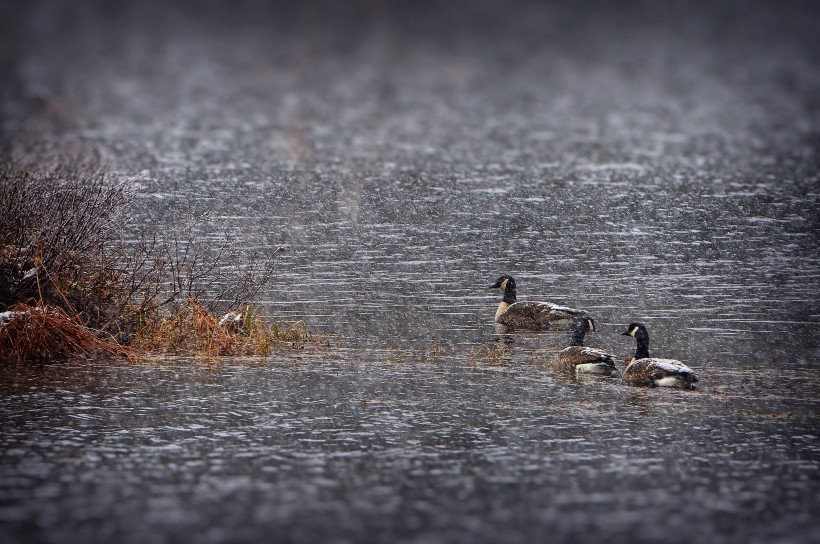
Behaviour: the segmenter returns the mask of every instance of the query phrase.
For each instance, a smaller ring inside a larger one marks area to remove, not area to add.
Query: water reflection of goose
[[[612,376],[617,376],[619,373],[615,365],[615,356],[599,349],[583,346],[584,339],[586,332],[595,331],[595,324],[593,319],[589,317],[581,317],[574,320],[576,326],[572,335],[569,346],[558,353],[554,358],[552,364],[554,369],[558,371],[600,374]]]
[[[631,323],[622,335],[635,337],[637,345],[635,355],[630,361],[623,374],[623,381],[628,384],[639,386],[655,386],[688,388],[693,386],[697,379],[693,371],[679,360],[667,359],[649,358],[649,336],[645,325],[641,323]]]
[[[503,298],[499,305],[495,314],[495,322],[512,328],[566,330],[573,326],[573,319],[577,317],[587,317],[586,312],[548,302],[528,301],[517,302],[516,297],[516,286],[515,279],[508,275],[502,275],[490,289],[503,289]]]

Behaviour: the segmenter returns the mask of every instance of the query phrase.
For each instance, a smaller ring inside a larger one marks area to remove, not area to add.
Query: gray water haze
[[[45,1],[1,5],[0,144],[5,155],[36,149],[48,158],[79,145],[96,149],[116,178],[136,190],[135,225],[175,225],[185,207],[210,212],[216,232],[230,232],[247,251],[271,251],[284,244],[275,281],[255,303],[273,318],[303,321],[334,339],[332,348],[206,364],[171,358],[148,365],[107,362],[0,367],[0,540],[7,543],[148,542],[739,542],[820,543],[819,340],[820,69],[820,16],[811,2],[719,2],[697,7],[685,2],[485,2],[140,2],[128,3]],[[567,378],[552,371],[548,360],[568,342],[568,334],[498,331],[492,319],[500,294],[486,289],[503,272],[516,276],[520,299],[549,300],[589,310],[599,323],[587,343],[628,357],[635,343],[619,334],[631,320],[648,323],[654,356],[682,359],[701,377],[696,391],[630,388],[613,379]]]

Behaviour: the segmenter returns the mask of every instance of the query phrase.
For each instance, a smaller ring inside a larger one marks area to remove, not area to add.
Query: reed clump
[[[488,346],[481,346],[471,349],[469,355],[474,362],[482,361],[492,363],[501,363],[509,358],[508,350],[505,344],[496,343]]]
[[[433,342],[435,343],[420,346],[418,350],[418,355],[422,360],[439,361],[445,356],[447,351],[444,344],[441,342]]]
[[[0,315],[0,354],[7,359],[22,361],[42,361],[75,357],[95,358],[106,357],[122,357],[131,355],[131,350],[120,344],[112,337],[84,325],[77,315],[71,316],[62,308],[51,306],[31,306],[20,302]]]
[[[251,356],[266,357],[275,351],[303,349],[307,346],[329,345],[325,335],[309,332],[303,321],[287,323],[274,320],[266,321],[250,306],[239,312],[231,312],[229,322],[218,318],[192,297],[174,315],[147,323],[139,332],[133,344],[137,352],[145,354],[176,354],[207,358],[216,358],[222,356]]]

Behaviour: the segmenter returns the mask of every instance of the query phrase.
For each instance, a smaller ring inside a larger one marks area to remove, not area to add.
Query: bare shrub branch
[[[109,274],[112,263],[107,248],[118,240],[125,223],[125,211],[130,204],[130,195],[124,184],[110,184],[99,169],[82,172],[66,168],[57,168],[39,172],[25,170],[6,162],[0,171],[0,290],[0,305],[7,307],[19,301],[42,298],[59,300],[66,309],[81,311],[111,300],[113,283],[117,278]],[[95,293],[91,300],[86,299],[89,292]],[[90,313],[99,315],[101,307]]]
[[[193,299],[209,311],[228,311],[254,298],[273,279],[275,256],[280,250],[247,254],[239,248],[235,234],[215,226],[209,214],[189,205],[171,233],[161,233],[156,226],[125,238],[123,233],[136,230],[131,223],[132,193],[126,184],[113,184],[93,162],[76,160],[67,166],[31,167],[9,162],[0,165],[0,312],[24,301],[33,306],[58,308],[86,326],[109,334],[119,341],[129,343],[149,320],[158,319],[161,313],[174,314]]]

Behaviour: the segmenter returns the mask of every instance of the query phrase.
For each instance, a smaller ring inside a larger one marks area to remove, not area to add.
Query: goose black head
[[[625,336],[631,336],[636,338],[649,336],[646,327],[643,323],[634,322],[629,324],[626,330],[621,334]]]
[[[596,330],[595,326],[595,322],[593,318],[588,316],[582,316],[572,319],[575,324],[575,330],[581,331],[581,330],[585,333],[589,332],[593,332]]]
[[[489,289],[494,289],[498,288],[505,289],[509,286],[515,289],[515,280],[512,276],[508,275],[501,275],[497,280],[495,284],[489,286]]]
[[[502,275],[497,280],[495,284],[489,286],[489,289],[504,289],[504,301],[510,304],[516,302],[516,286],[515,279],[509,275]]]
[[[636,341],[636,350],[634,359],[649,358],[649,337],[647,329],[643,323],[633,322],[628,325],[627,330],[622,333],[622,335],[635,337]]]

